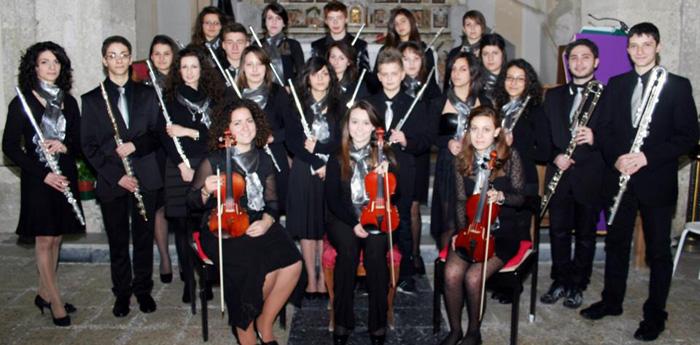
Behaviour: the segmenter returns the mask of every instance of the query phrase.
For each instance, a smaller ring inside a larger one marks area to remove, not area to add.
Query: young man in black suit
[[[356,53],[356,64],[359,70],[364,68],[370,71],[369,65],[369,59],[366,41],[358,38],[353,47],[352,43],[354,36],[348,33],[346,27],[348,15],[347,6],[341,2],[335,1],[331,1],[324,6],[324,22],[329,31],[327,35],[311,43],[312,52],[312,56],[326,58],[329,45],[335,41],[344,41],[348,46],[352,46]]]
[[[634,334],[635,339],[646,341],[655,340],[664,329],[667,316],[665,308],[672,277],[672,258],[670,244],[670,229],[678,194],[678,159],[689,152],[697,144],[699,135],[697,113],[690,83],[686,78],[669,73],[661,91],[651,117],[648,135],[638,153],[629,153],[641,116],[637,116],[637,110],[642,102],[645,87],[651,87],[650,78],[652,69],[657,65],[661,48],[658,28],[650,23],[641,23],[632,27],[628,34],[628,54],[634,65],[634,70],[615,77],[610,80],[601,104],[602,118],[599,135],[605,161],[614,173],[606,182],[611,184],[605,189],[617,194],[619,173],[631,176],[613,223],[606,236],[606,255],[605,278],[602,300],[581,311],[583,317],[594,320],[610,315],[621,315],[629,266],[630,245],[637,211],[640,211],[646,248],[646,261],[650,268],[649,295],[643,307],[643,320]]]
[[[571,43],[566,47],[565,54],[572,79],[571,83],[548,90],[544,104],[545,117],[542,129],[547,154],[542,160],[548,161],[545,187],[558,169],[564,171],[549,205],[550,234],[552,257],[551,277],[553,281],[551,287],[540,299],[543,304],[555,304],[560,298],[564,298],[564,306],[577,309],[583,301],[583,293],[590,280],[595,249],[596,225],[602,205],[601,192],[604,162],[596,141],[593,129],[599,116],[597,110],[592,114],[587,126],[575,127],[581,115],[575,113],[585,97],[587,102],[583,105],[583,112],[589,109],[594,97],[592,93],[586,97],[586,88],[589,82],[595,79],[594,73],[599,64],[598,49],[595,43],[587,39],[581,39]],[[573,134],[577,147],[571,158],[564,155],[572,139]],[[574,230],[575,246],[573,257],[571,252],[572,230]]]
[[[152,286],[154,217],[157,190],[163,186],[155,151],[158,146],[158,140],[154,131],[159,110],[153,88],[130,81],[129,70],[131,63],[131,45],[126,38],[119,36],[110,36],[102,43],[102,62],[107,74],[104,84],[123,144],[117,146],[114,137],[115,133],[99,86],[82,96],[81,143],[84,155],[97,172],[97,186],[96,193],[100,204],[110,249],[111,275],[116,300],[112,312],[117,317],[126,316],[129,312],[130,298],[133,292],[143,313],[156,311],[156,304],[151,295]],[[141,216],[133,193],[138,189],[142,195],[148,222]],[[120,157],[126,157],[131,163],[135,177],[127,176]],[[133,276],[132,271],[132,261],[129,254],[129,234],[133,237]]]
[[[395,240],[402,255],[398,291],[410,294],[415,293],[415,283],[412,277],[415,270],[412,254],[411,218],[410,213],[415,183],[416,167],[416,157],[430,149],[431,141],[429,127],[420,121],[421,115],[427,112],[424,102],[418,102],[401,128],[396,128],[405,116],[414,99],[401,90],[402,81],[405,76],[402,59],[402,55],[396,48],[386,48],[377,56],[378,78],[382,86],[381,91],[367,99],[375,108],[385,126],[387,142],[390,143],[398,163],[397,190],[397,197],[393,201],[398,207],[400,222]]]

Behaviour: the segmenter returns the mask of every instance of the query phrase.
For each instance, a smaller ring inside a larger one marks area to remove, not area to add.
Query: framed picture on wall
[[[449,22],[449,7],[436,7],[432,9],[432,18],[433,28],[439,29],[440,28],[447,27]]]
[[[306,27],[306,22],[305,11],[301,8],[292,8],[288,7],[287,9],[289,22],[289,26],[293,28],[297,28]]]
[[[411,11],[413,12],[416,23],[418,28],[430,28],[430,20],[431,14],[430,10],[426,9],[412,9]]]
[[[391,9],[387,7],[376,7],[371,10],[370,15],[370,24],[377,28],[385,28],[389,20],[390,14]]]
[[[324,23],[323,22],[323,18],[321,9],[317,6],[314,6],[305,10],[305,16],[306,26],[312,28],[316,28],[323,27]]]

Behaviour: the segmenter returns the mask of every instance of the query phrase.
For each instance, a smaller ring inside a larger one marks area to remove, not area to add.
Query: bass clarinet
[[[571,129],[572,137],[565,151],[564,156],[568,159],[572,156],[577,146],[575,135],[575,129],[587,125],[603,91],[604,87],[600,82],[593,80],[587,84],[584,96],[581,101],[573,117],[575,120],[578,119],[578,121],[574,121]],[[547,210],[550,201],[555,192],[559,182],[565,171],[558,168],[547,185],[547,189],[541,201],[540,210],[540,219],[542,219]],[[584,111],[584,107],[591,94],[593,98],[588,108]]]
[[[15,86],[15,90],[19,98],[25,113],[27,116],[38,138],[40,148],[43,155],[52,172],[58,175],[62,175],[58,161],[53,154],[49,153],[45,145],[45,139],[41,130],[34,117],[33,113],[20,89]],[[62,192],[71,206],[74,213],[77,219],[82,226],[85,226],[85,221],[81,210],[69,186],[65,186]]]
[[[658,102],[660,93],[662,90],[666,81],[668,72],[663,66],[657,66],[652,69],[648,84],[645,88],[640,104],[636,111],[635,118],[639,120],[637,131],[631,146],[629,153],[639,153],[646,137],[649,135],[649,127],[655,107]],[[612,225],[623,196],[625,192],[631,175],[621,174],[618,184],[619,188],[618,192],[614,198],[607,224]]]
[[[124,144],[120,136],[118,128],[110,103],[105,87],[103,82],[100,82],[100,85],[102,96],[106,104],[107,112],[114,130],[114,138],[117,146]],[[146,223],[148,220],[145,207],[142,196],[139,189],[137,180],[137,187],[133,193],[136,199],[139,212]],[[126,175],[135,179],[136,179],[130,162],[128,157],[122,157],[121,159]]]

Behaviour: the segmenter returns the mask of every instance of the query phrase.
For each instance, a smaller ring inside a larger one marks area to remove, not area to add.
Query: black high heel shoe
[[[384,345],[386,337],[386,335],[374,335],[370,334],[370,338],[371,342],[372,345]]]
[[[36,295],[34,302],[35,306],[37,306],[42,314],[43,316],[44,312],[43,308],[50,308],[51,303],[43,299],[40,295]],[[64,309],[65,309],[67,313],[73,313],[77,311],[77,308],[73,305],[69,303],[65,303],[64,305]]]
[[[254,328],[254,332],[256,336],[256,338],[260,341],[261,345],[279,345],[279,343],[275,340],[273,340],[269,342],[265,342],[262,338],[262,334],[258,331],[257,324],[256,320],[254,320],[253,323]]]
[[[344,345],[348,342],[349,336],[349,334],[342,334],[342,335],[334,333],[332,337],[333,337],[333,344],[336,345]]]
[[[173,274],[172,273],[168,273],[166,274],[160,274],[160,281],[163,283],[167,284],[171,283],[173,278]]]
[[[71,325],[71,320],[70,316],[67,311],[65,316],[60,318],[56,318],[54,315],[49,303],[48,307],[51,313],[52,318],[54,325],[61,327],[67,327]],[[47,301],[41,300],[45,303]],[[42,315],[43,313],[43,308],[42,310]]]

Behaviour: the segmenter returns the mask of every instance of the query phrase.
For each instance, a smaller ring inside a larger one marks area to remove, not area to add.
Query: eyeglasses
[[[518,77],[506,76],[505,81],[511,83],[509,82],[521,83],[525,83],[526,79],[525,77]]]
[[[130,53],[122,53],[118,54],[113,52],[107,54],[106,57],[107,60],[122,60],[129,59],[130,57]]]

